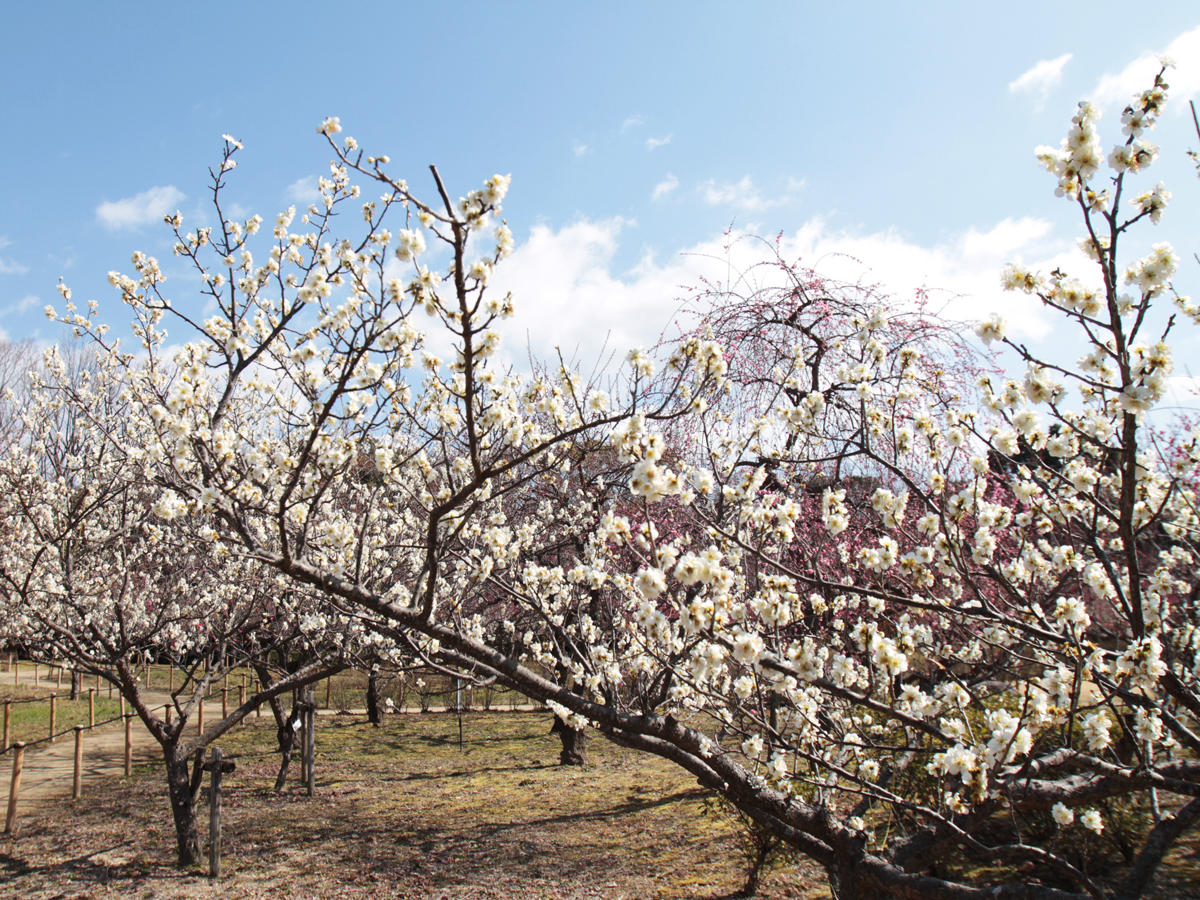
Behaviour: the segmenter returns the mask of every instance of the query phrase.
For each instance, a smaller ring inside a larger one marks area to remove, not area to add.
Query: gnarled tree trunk
[[[177,864],[181,869],[198,865],[202,860],[199,834],[196,817],[196,793],[189,767],[189,759],[177,757],[170,749],[164,752],[170,800],[177,839]]]
[[[572,729],[556,715],[550,734],[558,734],[562,745],[560,756],[560,765],[567,766],[582,766],[587,764],[587,736],[586,731]]]

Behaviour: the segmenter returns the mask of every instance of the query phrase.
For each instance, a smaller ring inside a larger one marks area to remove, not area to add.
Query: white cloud
[[[621,127],[621,131],[624,132],[634,127],[644,124],[646,120],[645,116],[639,115],[632,115],[624,120]]]
[[[17,274],[23,274],[29,271],[28,267],[16,262],[0,259],[0,275]]]
[[[285,191],[286,196],[291,200],[297,203],[306,205],[319,202],[321,198],[317,176],[308,176],[295,180]]]
[[[1008,85],[1010,93],[1030,93],[1036,96],[1038,109],[1043,106],[1051,91],[1061,83],[1064,66],[1074,57],[1071,52],[1051,60],[1041,60]]]
[[[186,196],[172,185],[160,187],[156,186],[133,197],[111,202],[107,201],[100,204],[96,209],[97,220],[108,229],[115,230],[135,228],[161,220],[166,215],[174,211]]]
[[[656,185],[652,194],[652,200],[657,200],[673,191],[678,187],[680,182],[677,177],[670,173],[668,173],[667,177]]]
[[[0,249],[8,246],[13,242],[5,235],[0,235]]]
[[[589,151],[588,145],[584,144],[575,144],[573,148],[575,156],[579,157],[585,154]]]
[[[647,139],[646,146],[648,150],[653,150],[659,147],[670,143],[673,135],[669,134],[666,137],[660,138],[651,137]]]
[[[520,366],[526,339],[535,358],[547,359],[558,346],[567,358],[575,356],[586,369],[615,352],[618,363],[632,346],[654,347],[680,313],[682,303],[704,279],[720,283],[770,257],[762,243],[721,233],[659,261],[648,251],[632,269],[621,273],[612,269],[627,222],[618,218],[598,222],[584,221],[556,230],[540,225],[497,270],[489,290],[513,291],[517,313],[506,329],[505,355]],[[1002,291],[998,276],[1005,262],[1016,260],[1046,273],[1056,266],[1084,275],[1088,264],[1071,244],[1049,242],[1050,224],[1042,219],[1007,219],[986,230],[973,229],[935,246],[916,245],[893,230],[871,234],[831,230],[821,219],[812,219],[779,241],[781,256],[839,281],[878,285],[896,298],[915,300],[919,292],[929,297],[931,307],[952,319],[978,320],[1001,310],[1020,340],[1041,340],[1050,334],[1051,322],[1037,298]],[[763,278],[776,269],[757,270]]]
[[[39,296],[30,294],[26,296],[16,303],[12,303],[0,310],[0,315],[8,315],[14,313],[23,313],[36,306],[39,305]]]
[[[1200,26],[1179,35],[1160,53],[1147,52],[1137,58],[1118,73],[1105,73],[1093,91],[1092,102],[1103,108],[1111,104],[1123,108],[1134,95],[1150,87],[1160,66],[1158,57],[1164,55],[1174,59],[1176,68],[1167,72],[1167,80],[1170,86],[1170,98],[1178,114],[1188,110],[1187,101],[1195,98],[1200,91]]]
[[[754,184],[751,176],[747,175],[737,183],[719,183],[711,178],[699,186],[704,202],[713,205],[732,207],[753,212],[765,210],[788,203],[793,199],[792,194],[805,186],[806,182],[789,176],[785,193],[781,196],[774,198],[765,198]]]

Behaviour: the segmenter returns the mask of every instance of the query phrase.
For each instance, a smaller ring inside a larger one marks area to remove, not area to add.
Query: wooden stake
[[[222,687],[222,719],[228,718],[228,687]]]
[[[40,664],[36,662],[34,664],[34,682],[35,688],[39,682],[40,674]]]
[[[130,778],[132,773],[132,715],[125,715],[125,743],[124,766],[124,774],[126,778]]]
[[[56,700],[57,694],[52,691],[49,696],[50,708],[49,731],[49,740],[52,744],[56,739],[55,735],[56,719]]]
[[[20,784],[23,767],[24,742],[18,741],[13,746],[14,750],[12,775],[5,827],[5,834],[14,834],[19,794]]]
[[[244,679],[239,688],[239,709],[245,705],[246,685]]]
[[[61,691],[63,666],[57,667],[56,684],[56,690]]]
[[[312,689],[305,691],[305,701],[307,708],[306,712],[307,720],[304,739],[307,760],[306,781],[307,793],[310,797],[314,795],[315,781],[315,693]]]
[[[332,708],[331,703],[331,699],[332,675],[327,680],[326,685],[325,708],[328,709]]]
[[[82,734],[85,727],[77,724],[74,728],[75,735],[74,756],[74,771],[72,795],[72,800],[78,800],[81,795],[82,744]]]
[[[204,712],[203,697],[197,705],[197,734],[203,734],[204,728]]]
[[[13,677],[13,682],[14,686],[17,686],[19,677],[19,659],[16,659],[12,667]]]
[[[174,691],[174,668],[173,664],[169,666],[169,690],[172,694]]]
[[[216,879],[220,874],[221,838],[221,806],[222,752],[219,748],[214,746],[211,751],[210,794],[210,877]]]
[[[7,751],[9,746],[10,726],[11,701],[5,699],[4,706],[3,746],[0,748],[0,752]]]
[[[93,729],[95,726],[95,688],[89,688],[88,692],[89,714],[89,729]]]

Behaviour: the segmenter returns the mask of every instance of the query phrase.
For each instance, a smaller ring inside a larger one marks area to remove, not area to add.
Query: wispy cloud
[[[588,144],[576,143],[573,148],[575,156],[580,157],[586,154],[589,150]]]
[[[624,132],[634,127],[644,124],[646,120],[645,116],[641,115],[632,115],[624,120],[622,124],[621,131]]]
[[[0,259],[0,275],[19,274],[24,274],[29,271],[28,267],[16,262]]]
[[[1067,53],[1054,59],[1040,61],[1008,84],[1009,93],[1027,93],[1035,96],[1037,109],[1043,107],[1052,90],[1061,83],[1063,71],[1066,65],[1073,57],[1073,53]]]
[[[649,150],[653,150],[659,147],[670,143],[673,135],[669,134],[666,137],[660,138],[651,137],[646,140],[646,148]]]
[[[807,181],[788,177],[786,190],[782,196],[772,198],[764,197],[749,175],[736,183],[718,183],[714,178],[704,182],[699,186],[704,202],[711,205],[731,207],[748,211],[761,211],[782,205],[792,201],[794,193],[805,187]]]
[[[678,187],[680,182],[677,177],[670,173],[668,173],[667,177],[656,185],[652,194],[652,200],[657,200],[673,191]]]
[[[161,187],[157,186],[129,198],[101,203],[96,209],[97,220],[105,227],[111,230],[134,229],[160,220],[175,209],[186,196],[172,185]]]
[[[1188,109],[1187,101],[1195,98],[1200,91],[1200,26],[1179,35],[1160,53],[1146,52],[1117,73],[1107,73],[1102,76],[1093,92],[1092,101],[1102,107],[1117,103],[1121,108],[1137,93],[1151,86],[1154,75],[1160,67],[1160,56],[1172,57],[1176,68],[1168,73],[1167,79],[1171,87],[1170,97],[1178,115]]]
[[[296,180],[286,189],[285,194],[291,200],[303,204],[317,203],[321,198],[317,176],[307,176]]]

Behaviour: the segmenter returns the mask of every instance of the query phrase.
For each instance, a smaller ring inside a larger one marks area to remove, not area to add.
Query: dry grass
[[[239,755],[238,770],[225,781],[223,876],[218,886],[196,873],[180,873],[171,868],[173,835],[160,773],[149,767],[128,785],[118,780],[95,786],[79,803],[50,806],[25,817],[16,840],[0,839],[0,894],[32,900],[115,897],[427,898],[728,897],[741,887],[745,867],[727,818],[699,815],[706,795],[685,773],[668,763],[592,738],[590,766],[578,770],[556,766],[558,747],[545,714],[476,714],[464,715],[464,745],[460,752],[456,717],[449,715],[394,716],[380,730],[350,717],[319,720],[317,796],[309,799],[294,788],[279,796],[271,791],[277,758],[261,754],[273,746],[273,729],[260,719],[220,743],[225,753]],[[805,865],[767,875],[759,895],[768,898],[828,897],[820,869]]]

